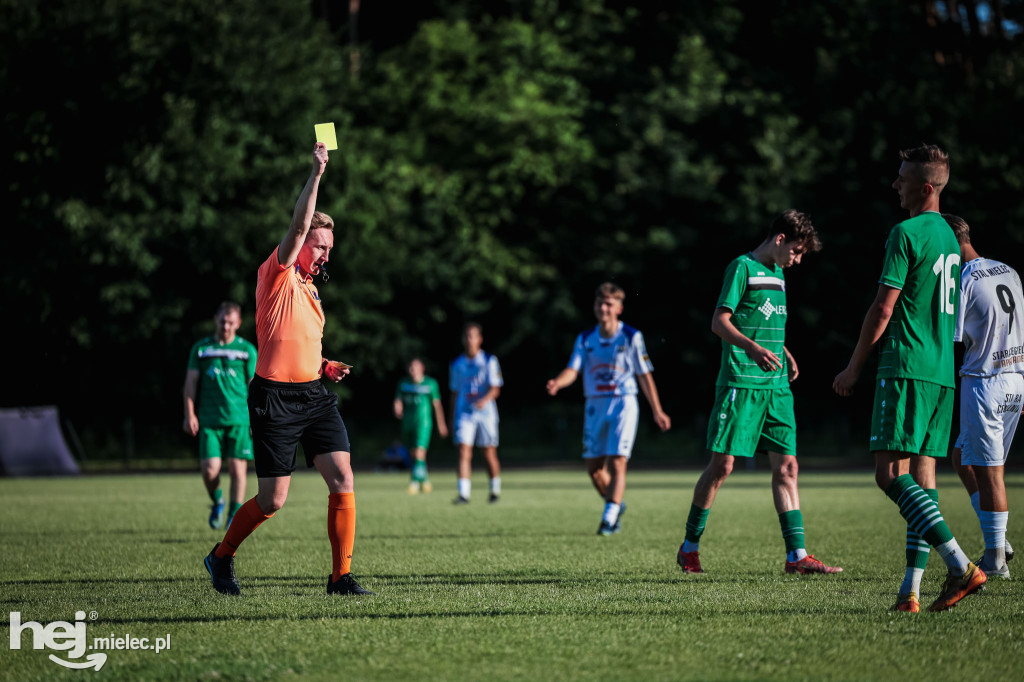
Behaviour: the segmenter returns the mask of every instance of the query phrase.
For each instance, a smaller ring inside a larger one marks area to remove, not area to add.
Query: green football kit
[[[255,372],[257,353],[254,345],[238,336],[231,343],[221,344],[213,335],[198,341],[190,351],[187,369],[200,372],[195,402],[200,429],[199,431],[200,458],[229,457],[253,460],[247,400],[249,383]]]
[[[953,344],[960,285],[960,249],[952,230],[939,213],[928,211],[900,223],[890,231],[879,283],[901,291],[887,328],[878,343],[880,350],[869,447],[870,451],[895,451],[938,457],[946,457],[951,426],[955,380]]]
[[[402,429],[402,442],[409,448],[421,448],[425,449],[429,448],[434,419],[434,412],[433,401],[440,400],[440,393],[438,383],[433,378],[425,376],[421,382],[417,383],[409,379],[402,380],[396,388],[395,399],[402,401],[403,406]]]
[[[788,379],[788,364],[784,350],[787,309],[783,269],[777,265],[765,265],[748,253],[732,261],[726,269],[721,293],[716,307],[732,310],[732,323],[742,333],[756,343],[776,354],[781,359],[781,368],[765,372],[740,348],[723,340],[720,369],[716,383],[716,396],[707,436],[707,448],[713,452],[745,457],[753,456],[756,450],[768,450],[787,455],[796,455],[795,418],[792,395]]]
[[[947,455],[952,416],[954,383],[953,343],[960,287],[960,249],[952,230],[939,213],[929,210],[896,225],[889,234],[879,284],[900,290],[888,326],[878,342],[880,351],[868,450],[940,457]],[[929,610],[945,610],[985,582],[984,573],[975,569],[953,536],[938,507],[938,490],[925,489],[909,473],[896,476],[884,491],[897,506],[906,524],[906,571],[898,593],[897,609],[920,595],[922,577],[933,546],[950,570],[942,593]]]
[[[707,447],[711,452],[738,457],[752,457],[759,449],[791,456],[796,456],[796,431],[793,398],[788,379],[788,360],[785,353],[785,326],[788,313],[783,270],[777,264],[765,265],[748,253],[733,260],[726,269],[722,290],[716,307],[731,311],[731,323],[745,336],[778,356],[781,366],[774,370],[764,371],[741,348],[723,340],[720,369],[716,383],[716,395],[708,430]],[[786,572],[836,572],[842,569],[826,566],[807,554],[802,511],[798,508],[779,512],[778,517],[786,549]],[[687,516],[685,540],[676,559],[687,572],[702,572],[697,559],[698,548],[711,510],[693,503]],[[689,562],[696,562],[696,571]]]

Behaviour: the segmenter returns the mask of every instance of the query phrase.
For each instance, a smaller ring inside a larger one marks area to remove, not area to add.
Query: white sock
[[[981,514],[980,503],[980,492],[975,491],[970,497],[970,501],[973,508],[976,514]]]
[[[471,490],[471,480],[468,478],[458,478],[458,490],[459,496],[465,499],[469,499]]]
[[[959,546],[955,538],[948,542],[935,547],[936,551],[940,554],[947,566],[954,575],[962,576],[966,571],[970,561],[966,555]]]
[[[981,510],[979,514],[981,526],[985,541],[985,546],[986,550],[999,550],[1000,553],[1005,551],[1005,536],[1008,516],[1008,512],[993,512]]]
[[[490,493],[496,495],[500,495],[501,491],[501,480],[500,476],[490,479]]]
[[[691,542],[685,539],[682,545],[682,551],[687,553],[699,551],[699,542]]]
[[[620,505],[612,502],[607,502],[604,509],[602,520],[610,525],[614,525],[618,518],[620,509]]]
[[[1005,548],[1005,538],[1008,516],[1008,512],[991,512],[982,510],[978,512],[985,541],[985,549]]]
[[[805,548],[800,548],[795,550],[787,552],[787,556],[786,560],[791,563],[796,562],[802,559],[807,556],[807,552]]]
[[[920,596],[921,592],[921,583],[924,571],[922,568],[907,567],[904,579],[899,590],[900,595],[906,595],[913,592]]]

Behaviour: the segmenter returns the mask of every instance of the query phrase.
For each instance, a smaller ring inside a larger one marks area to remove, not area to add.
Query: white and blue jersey
[[[599,326],[580,334],[577,338],[567,368],[583,373],[583,386],[585,398],[636,395],[638,391],[636,375],[649,373],[654,369],[645,347],[642,332],[621,322],[617,330],[610,338],[602,338]]]
[[[960,297],[953,340],[965,343],[965,353],[959,375],[982,377],[1006,373],[1024,374],[1024,293],[1019,275],[1012,267],[997,261],[979,257],[964,264],[961,270]]]
[[[961,368],[961,398],[960,433],[956,445],[961,451],[961,464],[975,466],[1005,466],[1024,403],[1024,293],[1018,273],[1006,264],[994,260],[978,257],[964,264],[961,270],[960,297],[954,340],[964,342],[965,351]]]
[[[638,391],[636,376],[649,373],[654,369],[647,353],[642,335],[638,330],[620,322],[617,331],[609,338],[601,337],[599,326],[580,334],[577,338],[568,368],[583,374],[584,393],[586,398],[583,440],[583,457],[623,456],[630,457],[637,431],[639,410],[636,395]]]
[[[455,408],[455,443],[485,447],[498,445],[498,414],[495,400],[490,400],[479,410],[473,405],[489,392],[491,388],[503,386],[503,379],[497,358],[481,350],[473,358],[462,354],[451,363],[449,389],[456,393]]]

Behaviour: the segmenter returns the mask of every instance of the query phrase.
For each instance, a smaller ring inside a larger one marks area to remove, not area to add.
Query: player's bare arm
[[[570,368],[566,368],[561,371],[559,375],[546,383],[546,389],[549,395],[553,396],[557,394],[560,390],[569,386],[575,381],[579,372]]]
[[[449,416],[447,423],[450,432],[454,432],[455,416],[455,405],[457,404],[458,396],[458,391],[450,391]]]
[[[296,202],[291,223],[288,230],[279,247],[278,254],[278,262],[285,267],[291,266],[295,261],[309,231],[313,215],[316,209],[316,201],[319,182],[328,161],[328,155],[325,144],[317,141],[313,153],[313,161],[311,173]]]
[[[740,348],[754,361],[759,368],[766,372],[776,371],[782,367],[781,359],[773,352],[761,346],[739,331],[732,322],[733,312],[727,308],[719,307],[714,312],[711,328],[714,333],[727,342]]]
[[[794,357],[785,345],[783,349],[787,359],[788,371],[788,379],[791,384],[799,375],[798,367]]]
[[[879,288],[876,298],[869,308],[863,322],[859,338],[847,367],[835,377],[833,385],[835,392],[841,396],[850,396],[872,350],[884,332],[892,315],[901,291],[883,284]]]
[[[403,405],[401,399],[395,399],[393,405],[394,415],[396,419],[402,419],[404,410]]]
[[[183,390],[184,408],[185,414],[183,424],[183,429],[189,436],[197,436],[199,427],[197,416],[195,410],[195,402],[196,390],[199,378],[199,370],[187,370]]]
[[[474,408],[479,410],[483,408],[489,401],[496,400],[500,393],[500,387],[493,386],[479,399],[474,404]]]
[[[646,398],[652,409],[655,421],[661,431],[668,431],[671,427],[671,418],[663,411],[660,401],[658,391],[651,372],[637,375],[637,381]]]
[[[444,410],[440,399],[432,401],[435,414],[435,419],[439,435],[444,438],[448,437],[448,430],[445,418]]]

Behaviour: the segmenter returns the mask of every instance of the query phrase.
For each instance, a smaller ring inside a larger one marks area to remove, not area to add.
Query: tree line
[[[831,378],[844,366],[876,282],[887,230],[902,217],[891,184],[900,148],[937,142],[953,157],[943,208],[968,219],[980,252],[1023,267],[1024,140],[1014,133],[1024,113],[1023,2],[907,2],[896,0],[629,3],[610,0],[426,1],[403,13],[387,2],[101,0],[91,3],[1,0],[0,15],[9,260],[2,273],[11,360],[3,393],[4,406],[57,403],[81,430],[117,428],[128,417],[143,425],[178,425],[185,355],[224,298],[244,305],[242,335],[255,340],[252,310],[256,268],[281,238],[306,175],[314,122],[335,121],[340,139],[322,184],[320,206],[338,222],[330,283],[320,288],[327,317],[324,348],[359,368],[343,392],[347,415],[385,418],[394,381],[411,355],[422,354],[442,381],[466,319],[483,323],[486,348],[500,357],[509,379],[501,404],[513,414],[543,402],[543,382],[564,366],[575,333],[592,324],[592,290],[603,281],[615,281],[628,291],[624,319],[645,332],[667,409],[680,424],[710,404],[720,347],[708,328],[725,264],[752,247],[774,214],[791,207],[810,213],[826,247],[789,273],[789,342],[803,373],[796,391],[800,424],[829,431],[866,416],[867,396],[842,404],[830,395]]]

